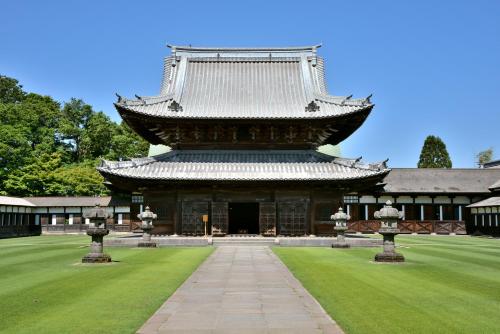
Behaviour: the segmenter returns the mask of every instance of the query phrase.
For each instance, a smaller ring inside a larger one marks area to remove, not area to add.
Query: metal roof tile
[[[160,96],[144,97],[134,100],[120,99],[116,106],[137,113],[152,116],[170,118],[191,118],[214,119],[242,118],[251,119],[293,119],[297,118],[312,119],[340,116],[365,110],[373,106],[368,99],[352,99],[327,95],[324,74],[324,61],[313,51],[316,47],[307,48],[283,48],[289,53],[273,55],[274,50],[283,50],[270,48],[267,55],[264,49],[227,49],[189,48],[178,56],[173,47],[173,54],[164,60],[164,74]],[[306,111],[306,107],[313,99],[320,108],[314,112]],[[182,112],[170,107],[174,101],[182,107]],[[200,55],[199,50],[207,51]]]

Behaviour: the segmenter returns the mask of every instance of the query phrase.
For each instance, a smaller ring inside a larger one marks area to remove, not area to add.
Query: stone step
[[[235,245],[270,246],[275,245],[275,238],[250,237],[226,237],[216,238],[212,238],[212,243],[214,246]]]

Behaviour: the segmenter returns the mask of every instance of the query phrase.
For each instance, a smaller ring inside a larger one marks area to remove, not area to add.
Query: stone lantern
[[[151,232],[154,227],[152,221],[157,218],[157,215],[152,212],[147,205],[144,211],[136,216],[142,221],[141,228],[143,232],[142,240],[138,243],[138,247],[157,247],[156,242],[151,241]]]
[[[374,213],[374,217],[381,220],[381,227],[379,231],[380,234],[383,235],[383,252],[375,255],[375,262],[404,262],[404,256],[400,254],[395,252],[395,244],[394,240],[395,236],[401,232],[397,227],[398,221],[403,217],[403,213],[392,207],[391,201],[389,200],[382,209]]]
[[[345,232],[348,228],[347,226],[347,222],[350,218],[350,216],[344,212],[341,206],[335,214],[331,215],[331,219],[335,224],[334,229],[337,233],[337,241],[332,244],[332,248],[349,248],[350,246],[345,239]]]
[[[87,210],[83,211],[83,216],[85,219],[89,219],[90,223],[87,231],[87,235],[91,236],[92,240],[90,247],[91,249],[90,253],[89,253],[82,258],[82,263],[104,263],[111,262],[111,257],[108,255],[103,253],[103,240],[104,236],[108,235],[109,231],[106,227],[106,219],[113,217],[105,208],[101,208],[98,203],[94,208]]]

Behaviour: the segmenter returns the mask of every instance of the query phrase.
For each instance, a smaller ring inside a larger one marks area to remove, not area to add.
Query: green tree
[[[22,101],[26,95],[26,92],[22,89],[22,85],[19,85],[18,80],[2,75],[0,75],[0,103],[17,103]]]
[[[121,160],[129,158],[140,157],[147,156],[149,148],[149,143],[141,137],[134,132],[125,122],[121,122],[121,124],[117,127],[114,135],[111,142],[111,149],[109,153],[105,158],[112,160]]]
[[[476,156],[478,164],[481,168],[485,163],[491,162],[493,158],[493,150],[494,149],[490,148],[489,149],[479,152]]]
[[[96,161],[88,161],[84,163],[67,165],[64,164],[60,153],[53,153],[51,154],[44,154],[35,158],[32,162],[9,174],[7,179],[4,183],[5,193],[16,196],[49,196],[54,195],[64,196],[103,195],[107,193],[107,190],[103,184],[103,178],[99,174],[95,168]]]
[[[104,185],[104,178],[97,172],[96,167],[97,161],[88,160],[82,163],[63,166],[53,171],[51,182],[47,188],[47,193],[56,195],[71,196],[97,196],[109,194],[109,190]]]
[[[112,139],[116,131],[117,125],[107,116],[102,112],[98,112],[92,114],[89,118],[88,123],[84,130],[81,143],[81,150],[85,159],[92,159],[103,157],[108,154],[111,148]]]
[[[452,163],[445,144],[439,137],[430,135],[425,140],[424,145],[423,145],[418,163],[418,168],[452,168]]]
[[[63,143],[59,142],[57,137],[60,115],[59,104],[50,97],[22,91],[21,86],[17,84],[17,80],[1,76],[0,81],[0,133],[0,190],[4,180],[14,171],[29,163],[33,157],[47,153],[64,152]]]
[[[0,193],[18,196],[43,195],[97,195],[106,193],[102,178],[95,168],[98,163],[98,158],[119,159],[146,156],[149,144],[135,133],[124,123],[118,125],[102,112],[95,112],[92,107],[81,100],[72,98],[63,107],[49,96],[25,92],[16,79],[0,75]]]
[[[82,161],[85,155],[81,144],[90,119],[94,112],[91,106],[85,103],[80,99],[71,98],[70,101],[65,103],[62,109],[62,117],[60,126],[62,137],[69,145],[72,153],[73,161],[79,162]]]

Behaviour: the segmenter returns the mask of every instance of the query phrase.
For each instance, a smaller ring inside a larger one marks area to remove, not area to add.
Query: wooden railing
[[[398,227],[402,233],[411,233],[428,234],[432,233],[441,234],[449,234],[453,233],[458,234],[466,234],[466,230],[465,221],[449,220],[426,220],[422,221],[418,220],[405,220],[398,223]],[[348,233],[358,232],[365,233],[372,233],[377,232],[380,228],[380,221],[376,220],[361,220],[348,223]]]
[[[9,237],[21,236],[25,236],[40,235],[41,231],[40,226],[32,225],[16,225],[12,226],[0,226],[0,238]]]

